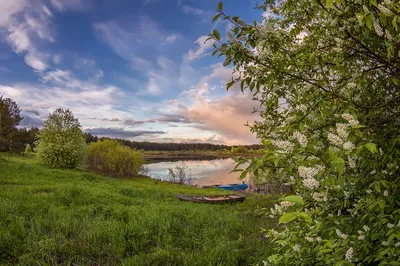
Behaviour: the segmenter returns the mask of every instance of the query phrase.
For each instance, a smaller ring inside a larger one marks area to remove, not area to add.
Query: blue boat
[[[230,191],[245,190],[248,188],[248,185],[244,183],[240,184],[231,184],[218,186],[218,188],[228,190]]]

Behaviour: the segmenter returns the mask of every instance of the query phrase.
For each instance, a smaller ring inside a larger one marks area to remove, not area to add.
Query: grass
[[[253,210],[259,207],[269,207],[277,197],[251,195],[243,204],[223,205],[212,205],[181,202],[174,197],[174,193],[203,194],[220,194],[222,191],[201,189],[187,186],[159,182],[143,177],[131,179],[115,179],[77,170],[52,169],[37,162],[34,156],[9,158],[0,155],[0,265],[188,265],[247,265],[256,264],[269,255],[269,248],[260,231],[261,226],[268,227],[266,216],[257,215]]]

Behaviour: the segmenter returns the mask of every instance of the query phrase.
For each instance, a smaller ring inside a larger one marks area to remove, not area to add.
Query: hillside
[[[0,156],[0,265],[119,265],[241,265],[259,262],[268,256],[269,248],[260,230],[260,226],[269,227],[265,215],[256,215],[255,209],[271,205],[274,198],[265,196],[250,196],[243,204],[225,205],[210,205],[181,202],[174,197],[174,193],[203,194],[218,194],[222,191],[201,189],[185,186],[158,182],[145,177],[130,179],[114,179],[76,170],[67,170],[51,169],[37,162],[34,157],[12,157]]]

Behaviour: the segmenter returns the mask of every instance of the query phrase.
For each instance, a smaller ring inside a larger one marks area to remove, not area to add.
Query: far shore
[[[245,153],[241,154],[237,153],[221,153],[214,151],[145,151],[144,154],[145,159],[148,161],[156,160],[156,161],[164,159],[170,159],[174,160],[179,159],[190,159],[197,160],[202,159],[206,160],[222,158],[231,158],[236,156],[240,156],[246,158],[250,158],[263,156],[261,154],[253,153]]]

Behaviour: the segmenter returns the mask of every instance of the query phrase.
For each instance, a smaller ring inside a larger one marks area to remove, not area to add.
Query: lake
[[[202,186],[205,185],[228,184],[233,183],[240,183],[243,181],[239,179],[240,173],[236,172],[230,173],[235,167],[235,163],[233,159],[229,158],[221,158],[217,159],[211,159],[203,160],[205,159],[189,160],[169,161],[165,158],[164,161],[148,163],[146,165],[150,172],[149,175],[153,178],[164,180],[168,179],[169,168],[173,168],[177,166],[185,166],[188,171],[189,171],[189,175],[193,177],[193,184]]]

